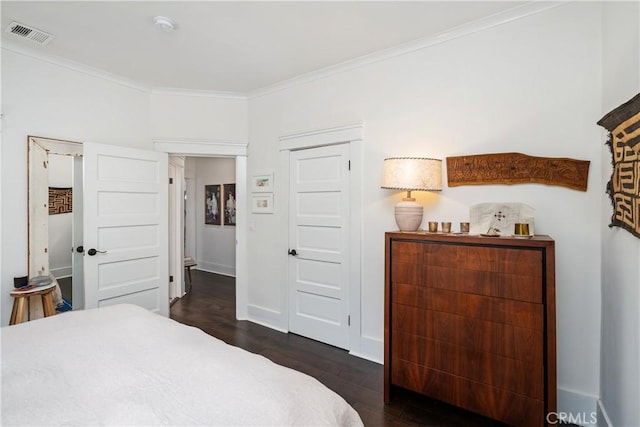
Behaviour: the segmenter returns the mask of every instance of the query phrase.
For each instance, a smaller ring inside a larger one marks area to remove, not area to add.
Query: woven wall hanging
[[[49,187],[49,215],[61,214],[68,213],[72,213],[72,188],[61,188]]]
[[[618,226],[640,238],[640,93],[633,98],[605,115],[597,124],[603,127],[609,131],[609,136],[606,143],[610,148],[612,155],[613,172],[610,180],[607,185],[607,192],[611,199],[614,210],[609,227]]]

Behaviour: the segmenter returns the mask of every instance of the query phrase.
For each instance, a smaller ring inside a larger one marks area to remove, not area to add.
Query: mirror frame
[[[48,181],[48,154],[57,154],[75,156],[82,156],[82,142],[28,135],[27,140],[27,214],[28,231],[27,263],[29,279],[38,275],[49,275],[48,231]],[[41,186],[44,181],[45,187]]]

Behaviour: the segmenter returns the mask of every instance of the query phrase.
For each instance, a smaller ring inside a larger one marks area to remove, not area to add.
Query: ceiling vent
[[[29,26],[13,21],[7,28],[5,31],[12,34],[22,38],[27,39],[31,41],[40,45],[47,45],[55,36],[53,35]]]

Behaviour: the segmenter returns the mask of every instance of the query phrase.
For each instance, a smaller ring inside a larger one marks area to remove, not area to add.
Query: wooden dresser
[[[386,404],[392,399],[393,386],[402,387],[515,426],[541,426],[546,424],[545,415],[556,410],[555,245],[549,236],[539,236],[529,239],[436,234],[390,232],[385,235],[385,332],[384,397]]]

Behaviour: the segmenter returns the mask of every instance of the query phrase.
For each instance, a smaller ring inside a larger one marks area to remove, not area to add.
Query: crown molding
[[[523,18],[540,13],[571,2],[573,0],[563,0],[559,1],[541,2],[536,1],[512,8],[459,26],[431,36],[416,40],[366,55],[331,66],[314,71],[265,87],[250,91],[247,95],[249,99],[256,98],[297,86],[305,84],[340,73],[410,53],[498,26]]]
[[[154,95],[181,96],[200,97],[226,99],[247,100],[248,98],[247,94],[242,92],[224,91],[197,90],[191,89],[169,88],[153,87],[150,92]]]
[[[124,86],[144,92],[150,92],[151,88],[136,81],[119,76],[91,67],[87,65],[66,59],[25,46],[13,40],[7,40],[3,38],[1,42],[1,49],[7,51],[35,59],[78,72],[94,77],[103,79]]]
[[[570,3],[576,0],[559,0],[557,1],[535,1],[471,22],[437,34],[366,55],[347,61],[304,74],[269,86],[245,92],[199,90],[173,88],[151,87],[139,82],[109,73],[84,64],[62,58],[24,46],[16,41],[3,39],[1,49],[33,58],[95,77],[104,79],[121,85],[156,95],[203,97],[225,99],[249,100],[328,77],[337,74],[410,53],[485,30],[536,14]]]

